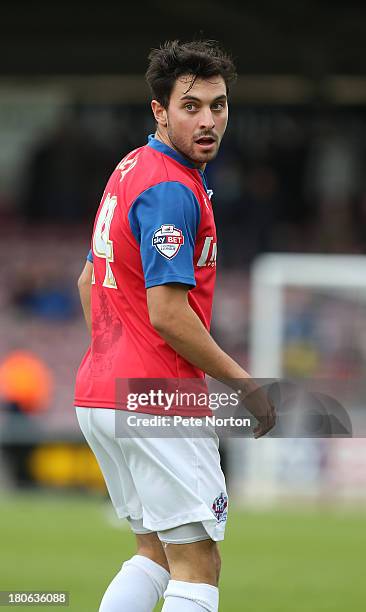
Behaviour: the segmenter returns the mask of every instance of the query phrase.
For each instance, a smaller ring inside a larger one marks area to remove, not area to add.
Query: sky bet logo
[[[153,234],[152,244],[160,254],[169,260],[176,256],[180,248],[184,243],[184,237],[181,230],[170,224],[164,224],[158,229]]]

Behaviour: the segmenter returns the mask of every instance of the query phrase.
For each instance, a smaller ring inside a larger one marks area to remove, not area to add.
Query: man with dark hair
[[[156,132],[146,145],[128,154],[117,167],[108,182],[96,217],[89,260],[93,261],[94,273],[91,308],[86,287],[91,281],[91,266],[88,262],[78,284],[86,319],[92,330],[92,343],[81,364],[77,377],[75,403],[80,426],[102,469],[113,504],[119,517],[127,518],[137,538],[137,554],[124,564],[107,589],[100,606],[100,612],[150,612],[164,593],[164,612],[217,612],[220,559],[217,542],[224,539],[228,503],[225,480],[221,470],[216,433],[199,439],[186,436],[151,438],[136,434],[129,438],[116,438],[115,433],[115,413],[128,424],[129,405],[115,394],[115,380],[158,379],[165,381],[204,380],[205,373],[219,380],[232,380],[232,387],[246,395],[256,388],[250,376],[216,344],[209,332],[215,277],[217,245],[212,206],[204,172],[206,163],[216,156],[228,121],[228,86],[236,75],[232,60],[211,41],[197,41],[183,44],[174,40],[151,52],[146,77],[153,94],[152,109],[156,123]],[[134,416],[159,415],[172,420],[176,415],[203,417],[212,414],[208,407],[184,405],[157,406],[150,398],[135,410]],[[248,407],[258,420],[253,434],[259,438],[272,428],[275,421],[274,410],[264,395]]]

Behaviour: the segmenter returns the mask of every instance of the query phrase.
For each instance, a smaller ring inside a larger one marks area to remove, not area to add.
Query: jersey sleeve
[[[90,261],[88,262],[93,263],[93,254],[91,249],[90,249],[88,254],[87,257],[87,261]]]
[[[146,288],[173,282],[195,286],[194,267],[194,254],[196,237],[200,219],[200,207],[197,199],[193,192],[182,183],[171,181],[161,183],[146,190],[135,200],[129,212],[129,219],[131,230],[140,246],[140,250]]]

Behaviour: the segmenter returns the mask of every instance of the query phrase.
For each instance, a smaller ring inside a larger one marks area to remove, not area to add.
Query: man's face
[[[191,89],[192,75],[187,75],[177,79],[172,91],[167,112],[167,121],[166,132],[172,146],[190,160],[198,166],[202,166],[216,157],[223,136],[226,128],[228,117],[228,111],[226,91],[226,86],[223,78],[219,75],[208,79],[197,79]]]

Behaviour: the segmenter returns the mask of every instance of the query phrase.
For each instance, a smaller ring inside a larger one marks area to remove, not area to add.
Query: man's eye
[[[224,108],[224,103],[220,102],[216,103],[212,106],[213,111],[214,110],[223,110]]]
[[[189,103],[190,104],[186,104],[185,107],[186,110],[191,111],[195,109],[195,106],[193,104]]]

